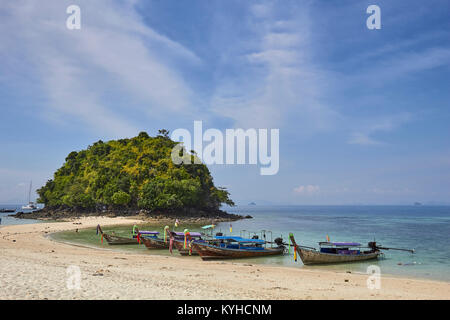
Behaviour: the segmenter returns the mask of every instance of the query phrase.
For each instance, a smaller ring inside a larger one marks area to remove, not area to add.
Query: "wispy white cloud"
[[[433,32],[428,31],[420,34],[414,34],[414,36],[410,38],[401,39],[387,43],[375,48],[371,47],[367,50],[348,57],[343,62],[352,65],[356,63],[367,62],[367,61],[374,62],[379,68],[378,60],[387,61],[391,60],[389,64],[393,64],[397,57],[403,61],[405,58],[405,53],[409,52],[413,56],[411,57],[420,55],[424,56],[429,49],[429,42],[435,43],[450,37],[449,31],[443,30],[431,31]],[[426,49],[416,50],[416,48],[428,48]]]
[[[376,104],[384,107],[392,103],[385,100],[383,96],[379,97],[379,91],[390,86],[394,83],[417,77],[421,77],[422,73],[437,68],[450,68],[450,48],[445,46],[439,47],[429,47],[424,49],[412,50],[406,50],[404,49],[417,43],[413,40],[407,40],[396,45],[391,44],[374,51],[373,56],[377,58],[362,68],[351,70],[346,74],[339,75],[341,83],[336,82],[337,87],[341,87],[347,90],[350,88],[359,88],[363,83],[366,90],[373,92],[372,94],[361,98],[359,101],[364,101],[369,107],[376,108]],[[376,119],[365,117],[355,118],[348,116],[346,117],[347,127],[351,128],[350,138],[346,141],[350,144],[373,146],[386,145],[385,141],[375,138],[376,134],[393,132],[399,129],[403,125],[411,121],[415,118],[415,114],[424,112],[423,110],[397,113],[395,110],[390,114],[383,116],[371,116]],[[431,38],[439,36],[433,33],[432,35],[422,35],[422,41]],[[356,60],[366,57],[368,60],[372,55],[369,52],[364,55],[357,56]]]
[[[316,194],[320,192],[320,187],[316,185],[301,185],[299,186],[294,188],[293,190],[295,194],[302,195],[311,195]]]
[[[265,18],[269,16],[271,12],[271,8],[272,9],[269,3],[266,3],[263,2],[259,3],[254,3],[254,4],[250,6],[250,11],[255,17],[260,18]]]
[[[338,114],[320,101],[323,89],[321,85],[327,76],[323,71],[315,67],[312,58],[313,53],[311,47],[309,35],[311,26],[305,5],[290,8],[293,12],[278,17],[276,5],[270,1],[263,1],[250,6],[249,13],[249,27],[252,32],[252,41],[247,42],[243,38],[241,54],[230,58],[242,66],[238,79],[220,81],[211,102],[214,111],[220,115],[233,119],[238,127],[280,127],[295,117],[297,126],[301,131],[311,133],[330,128]],[[249,43],[256,43],[249,49]]]
[[[369,133],[355,132],[351,135],[351,136],[348,142],[350,144],[367,145],[365,146],[372,145],[379,145],[384,144],[381,142],[376,140],[369,136]]]
[[[20,0],[12,2],[1,2],[0,36],[4,45],[0,47],[0,56],[6,65],[13,65],[23,70],[25,76],[32,77],[39,81],[36,86],[42,93],[45,100],[39,106],[42,113],[57,121],[66,120],[71,121],[76,120],[95,130],[118,136],[135,135],[139,127],[136,123],[143,117],[131,117],[130,114],[138,113],[152,119],[175,112],[181,115],[193,112],[192,91],[173,64],[181,60],[188,64],[197,64],[201,61],[195,54],[178,43],[160,34],[143,23],[141,17],[135,10],[135,1],[118,2],[109,0],[89,1],[78,1],[81,11],[81,30],[68,30],[65,25],[66,7],[72,3],[68,1],[35,1]],[[9,75],[5,75],[0,81],[7,81]]]
[[[0,203],[5,204],[7,203],[14,204],[26,203],[28,196],[29,185],[31,180],[33,181],[31,198],[34,201],[37,196],[35,192],[47,179],[48,172],[46,172],[35,170],[26,170],[22,169],[20,170],[0,167]]]
[[[395,44],[391,44],[381,47],[376,50],[365,52],[350,59],[344,62],[346,69],[345,73],[336,73],[335,78],[341,80],[334,83],[339,87],[345,88],[360,87],[363,83],[366,89],[372,89],[376,90],[386,88],[396,82],[414,77],[421,77],[422,73],[437,68],[450,68],[450,46],[444,44],[440,46],[429,46],[410,48],[414,43],[417,47],[422,42],[411,40],[405,41]],[[353,68],[350,67],[356,65],[358,66]],[[363,62],[363,65],[357,65]],[[430,38],[434,35],[429,35]],[[427,37],[421,36],[425,39]]]
[[[378,133],[383,133],[390,132],[396,129],[402,125],[414,119],[411,113],[400,113],[402,114],[391,115],[380,118],[375,120],[365,121],[359,125],[358,131],[353,132],[348,142],[349,144],[368,145],[382,145],[386,143],[372,137]]]
[[[450,48],[442,47],[436,47],[425,49],[420,51],[408,52],[394,55],[378,64],[374,65],[370,72],[366,73],[365,77],[373,79],[372,82],[377,82],[377,86],[384,85],[389,82],[395,81],[402,77],[404,77],[419,72],[424,71],[443,66],[450,66]]]

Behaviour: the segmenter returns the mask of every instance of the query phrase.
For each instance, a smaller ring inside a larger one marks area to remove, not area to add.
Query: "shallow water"
[[[70,243],[80,245],[105,249],[123,251],[146,254],[166,255],[167,256],[171,255],[167,249],[156,249],[148,250],[143,244],[138,245],[136,239],[136,244],[118,245],[108,245],[106,240],[101,241],[101,236],[96,232],[96,228],[89,228],[87,229],[81,229],[77,231],[73,230],[69,231],[60,232],[50,235],[51,239]],[[132,225],[124,225],[120,226],[103,226],[102,229],[104,233],[109,233],[114,232],[115,235],[128,238],[132,238]],[[140,230],[157,231],[162,235],[164,226],[156,226],[153,224],[139,224],[138,226]],[[182,231],[187,228],[191,231],[199,229],[199,226],[189,225],[184,225],[175,229],[178,231]],[[174,247],[172,255],[181,256]],[[186,258],[199,258],[194,256]]]
[[[234,260],[241,263],[258,263],[299,268],[337,270],[344,272],[365,273],[369,265],[379,266],[382,274],[450,281],[450,206],[439,206],[238,206],[227,211],[245,215],[250,214],[254,218],[232,222],[233,235],[249,236],[241,230],[259,231],[264,229],[271,230],[273,239],[280,236],[287,242],[289,232],[293,232],[298,243],[306,246],[317,247],[317,242],[326,240],[328,234],[331,241],[351,241],[366,244],[370,241],[376,240],[378,244],[387,247],[407,248],[416,250],[415,254],[390,250],[385,252],[385,258],[366,262],[323,266],[303,266],[300,259],[295,263],[292,255],[277,256],[249,259]],[[148,250],[142,245],[108,246],[105,240],[101,245],[100,238],[93,228],[77,231],[69,231],[52,235],[53,239],[116,250],[122,250],[150,254],[171,255],[167,250]],[[119,236],[131,237],[131,226],[116,226],[114,227],[104,227],[104,232],[113,231]],[[229,234],[230,223],[219,223],[214,231]],[[140,225],[141,230],[156,230],[162,233],[163,226]],[[198,226],[181,225],[176,229],[181,232],[186,228],[192,231],[201,231]],[[271,240],[270,233],[267,233],[267,240]],[[194,256],[186,259],[200,259]],[[173,254],[178,255],[175,249]]]
[[[414,277],[450,281],[450,206],[240,206],[227,211],[252,216],[253,219],[238,221],[232,224],[233,230],[256,230],[267,229],[272,230],[274,237],[282,235],[287,242],[289,232],[293,232],[298,243],[306,246],[317,247],[317,242],[326,240],[327,234],[332,242],[349,241],[358,242],[365,245],[370,241],[376,240],[378,244],[387,247],[415,249],[415,254],[393,250],[385,251],[385,258],[368,262],[320,266],[302,266],[300,259],[295,263],[292,256],[274,257],[257,259],[262,263],[301,267],[311,269],[327,269],[366,273],[368,265],[376,265],[381,268],[381,273],[410,277]],[[221,223],[217,228],[225,231],[229,228],[229,224]]]

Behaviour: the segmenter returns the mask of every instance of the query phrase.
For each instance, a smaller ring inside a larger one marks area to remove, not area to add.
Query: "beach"
[[[177,256],[172,257],[148,254],[139,254],[116,251],[107,246],[103,249],[57,242],[47,237],[52,233],[62,231],[93,227],[99,224],[105,226],[141,223],[142,221],[128,218],[86,217],[63,222],[53,222],[23,225],[2,226],[0,230],[0,299],[177,299],[374,299],[450,299],[450,283],[437,281],[386,276],[381,276],[381,288],[370,290],[367,285],[368,275],[351,273],[242,263],[238,261],[205,261],[194,259],[187,260]],[[68,288],[67,282],[71,275],[72,265],[81,271],[80,288]]]

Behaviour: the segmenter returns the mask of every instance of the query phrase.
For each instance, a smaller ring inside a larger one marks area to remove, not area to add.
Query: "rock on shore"
[[[253,218],[250,216],[244,216],[225,212],[221,210],[207,211],[189,208],[181,210],[167,211],[153,211],[134,209],[120,209],[88,210],[81,210],[73,208],[43,208],[43,209],[25,213],[26,212],[18,212],[11,216],[16,218],[23,219],[56,220],[62,220],[72,218],[90,216],[126,217],[137,216],[144,218],[162,219],[179,218],[192,220],[201,219],[213,219],[216,221],[233,221]]]

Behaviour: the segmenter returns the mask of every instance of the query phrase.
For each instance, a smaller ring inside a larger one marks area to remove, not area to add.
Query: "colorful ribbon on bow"
[[[103,234],[101,234],[101,244],[103,244]]]
[[[138,244],[141,244],[140,237],[140,232],[137,233],[137,238]]]
[[[294,249],[294,261],[297,262],[297,247],[295,244]]]
[[[168,227],[170,226],[165,226],[164,229],[164,243],[167,243],[167,233],[168,233],[170,228]]]
[[[187,235],[189,235],[189,231],[190,230],[186,229],[184,231],[184,249],[188,248],[187,247]]]

